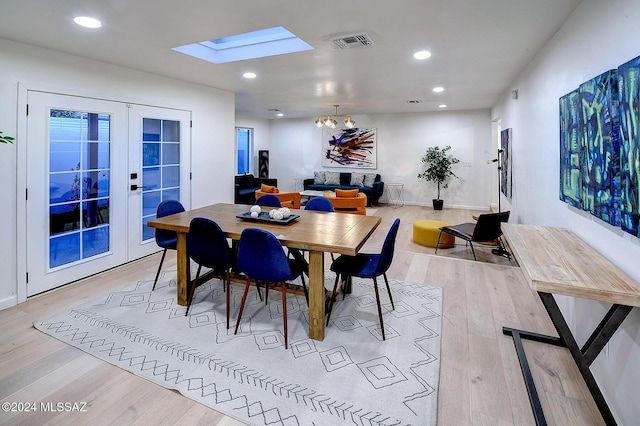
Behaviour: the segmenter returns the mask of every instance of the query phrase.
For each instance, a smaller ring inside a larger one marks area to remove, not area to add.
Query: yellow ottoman
[[[436,247],[440,233],[439,227],[441,227],[450,225],[450,223],[437,220],[419,220],[413,223],[413,240],[418,244],[430,247]],[[453,247],[455,242],[455,237],[449,234],[443,233],[440,239],[439,249]]]

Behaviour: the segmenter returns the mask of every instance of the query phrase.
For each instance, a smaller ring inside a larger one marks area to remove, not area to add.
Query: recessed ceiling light
[[[94,18],[83,16],[79,16],[74,18],[74,22],[79,25],[87,28],[91,28],[93,29],[102,27],[102,23],[98,20]]]
[[[251,79],[256,78],[257,76],[255,73],[251,72],[245,72],[243,75],[244,78]]]
[[[431,53],[430,52],[425,50],[426,51],[419,51],[415,53],[414,53],[413,57],[418,60],[423,60],[431,57]]]
[[[277,113],[276,115],[279,117],[283,117],[285,115],[282,113]]]
[[[438,107],[442,109],[445,108],[447,108],[447,105],[445,104],[440,104]]]
[[[433,92],[438,93],[445,91],[443,87],[435,87],[431,90],[433,90]]]

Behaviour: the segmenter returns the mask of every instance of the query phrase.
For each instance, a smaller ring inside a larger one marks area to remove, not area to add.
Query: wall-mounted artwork
[[[620,123],[620,147],[621,169],[621,226],[623,230],[632,234],[636,237],[640,237],[638,224],[640,215],[640,185],[638,173],[640,172],[640,56],[618,67],[618,80]]]
[[[511,156],[512,130],[513,129],[509,128],[501,131],[501,144],[500,148],[502,151],[499,157],[500,165],[500,180],[501,178],[500,187],[502,192],[507,198],[511,199],[512,181]]]
[[[618,226],[640,239],[640,56],[612,70],[604,73],[580,85],[577,91],[577,108],[576,105],[576,90],[560,98],[560,199],[586,211],[614,226]],[[576,117],[579,124],[576,137]]]
[[[582,187],[581,200],[583,209],[614,226],[620,226],[620,156],[617,70],[610,70],[580,85],[579,90],[580,113],[581,171]]]
[[[322,165],[326,167],[338,167],[359,168],[376,169],[376,143],[377,129],[368,129],[354,128],[352,129],[327,129],[323,131],[323,148]]]
[[[578,89],[577,89],[560,98],[559,104],[560,118],[560,179],[559,196],[562,201],[577,208],[581,208],[581,187],[580,156],[580,134],[579,127],[580,123],[579,108],[579,100]]]

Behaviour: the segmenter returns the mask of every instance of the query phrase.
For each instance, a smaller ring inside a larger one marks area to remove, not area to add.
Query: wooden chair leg
[[[165,248],[163,251],[163,252],[160,263],[158,267],[153,286],[152,291],[154,291],[160,274],[161,270],[165,257],[166,253],[167,253],[167,249]]]
[[[188,316],[188,314],[192,301],[195,291],[198,285],[198,281],[201,270],[201,265],[199,265],[197,270],[195,279],[191,286],[187,301],[187,309],[184,316]]]
[[[333,302],[336,296],[338,282],[340,277],[340,274],[336,273],[336,277],[331,297],[329,300],[329,305],[327,311],[327,319],[326,326],[328,326],[333,306]]]
[[[378,287],[376,278],[374,277],[373,279],[376,298],[377,302],[377,306],[379,318],[381,329],[383,340],[383,341],[386,340],[384,328],[383,319],[380,301]]]
[[[308,307],[309,302],[308,293],[308,291],[304,277],[304,274],[300,274],[301,281],[303,285],[303,289],[305,296],[306,301]]]
[[[245,288],[240,307],[238,316],[234,333],[234,335],[236,335],[238,330],[242,315],[245,303],[249,288],[251,278],[247,277],[246,287]]]
[[[226,272],[224,287],[225,285],[226,299],[226,326],[227,330],[229,329],[230,321],[229,321],[230,299],[230,272],[228,269]]]
[[[285,349],[288,349],[288,328],[287,313],[286,290],[286,283],[282,281],[281,285],[282,291],[283,314],[284,333],[285,345]]]
[[[390,288],[386,274],[385,272],[383,275],[390,300],[392,305],[392,309],[395,310],[395,308]]]

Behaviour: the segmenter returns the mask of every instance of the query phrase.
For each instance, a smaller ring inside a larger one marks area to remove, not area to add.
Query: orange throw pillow
[[[357,197],[359,190],[357,189],[344,190],[342,189],[335,189],[336,197],[345,197],[352,198]]]
[[[275,193],[275,186],[265,185],[267,184],[261,184],[261,191],[265,193]]]

